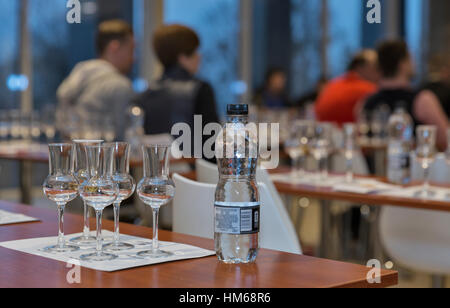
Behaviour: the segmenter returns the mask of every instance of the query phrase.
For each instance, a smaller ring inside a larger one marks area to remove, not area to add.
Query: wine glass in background
[[[109,251],[120,251],[134,249],[133,245],[126,243],[120,241],[120,232],[119,228],[120,210],[121,203],[132,195],[135,189],[135,182],[129,173],[130,144],[122,142],[113,143],[114,147],[114,156],[113,179],[119,187],[119,195],[113,204],[114,208],[114,237],[113,242],[107,245],[104,248]]]
[[[315,127],[315,137],[311,148],[312,154],[317,163],[318,170],[319,174],[319,180],[326,180],[328,176],[328,157],[331,150],[332,127],[332,123],[317,123]]]
[[[376,109],[372,111],[370,123],[371,139],[371,143],[374,145],[379,145],[381,142],[381,138],[383,126],[380,109]]]
[[[434,192],[430,188],[430,168],[435,158],[436,150],[436,146],[437,126],[425,126],[418,126],[416,130],[416,159],[420,164],[424,171],[424,183],[422,189],[417,192],[415,196],[424,198],[433,196]]]
[[[30,123],[30,132],[31,140],[33,147],[33,149],[39,150],[40,147],[39,147],[41,135],[41,122],[40,115],[38,112],[34,112],[31,114]]]
[[[75,152],[73,144],[49,144],[49,175],[46,179],[43,185],[44,194],[51,200],[57,204],[58,212],[58,223],[59,229],[57,245],[44,248],[44,252],[56,253],[69,252],[78,250],[79,247],[71,245],[66,245],[64,235],[64,221],[63,217],[66,204],[77,197],[79,184],[76,178],[73,174],[74,168],[74,160]]]
[[[356,127],[353,123],[344,124],[343,131],[344,138],[343,141],[343,152],[346,162],[346,182],[350,183],[353,182],[354,177],[353,170],[353,161],[356,148],[356,144],[355,140],[356,136]]]
[[[86,203],[94,209],[96,213],[97,229],[96,237],[97,241],[96,252],[79,256],[82,261],[106,261],[116,259],[117,255],[106,253],[103,250],[102,225],[102,216],[104,208],[112,204],[116,200],[119,195],[119,188],[113,179],[113,160],[114,146],[109,143],[104,145],[92,145],[86,146],[87,159],[89,174],[89,179],[79,186],[80,195]]]
[[[291,177],[296,178],[299,176],[298,172],[299,162],[301,154],[301,148],[300,139],[298,135],[298,131],[296,129],[295,124],[291,129],[289,135],[285,141],[284,142],[284,148],[285,150],[292,162],[292,166]]]
[[[360,145],[364,145],[365,146],[369,144],[370,142],[369,136],[370,128],[368,117],[367,113],[363,111],[359,114],[357,126],[358,124],[358,141]]]
[[[20,140],[21,135],[21,131],[20,114],[19,110],[12,110],[9,112],[11,123],[11,128],[10,132],[11,138],[13,144]]]
[[[447,147],[445,155],[447,163],[447,165],[450,165],[450,128],[448,128],[446,134],[447,132]],[[450,192],[446,195],[446,199],[450,199]]]
[[[305,166],[306,158],[308,154],[308,148],[311,141],[314,137],[314,121],[306,120],[297,120],[293,122],[289,136],[286,140],[284,144],[285,149],[292,161],[293,168],[292,169],[292,175],[294,178],[303,176],[305,172]]]
[[[80,185],[87,181],[89,178],[89,172],[88,168],[86,147],[89,146],[101,145],[103,142],[103,140],[73,140],[76,152],[75,169],[75,175]],[[71,239],[71,243],[72,242],[78,245],[90,245],[95,244],[96,238],[90,235],[90,227],[89,212],[89,208],[85,199],[83,203],[84,211],[84,223],[83,232],[82,236]]]
[[[54,105],[48,104],[43,107],[41,117],[41,130],[45,137],[46,142],[48,143],[54,141],[56,134],[56,109]]]
[[[8,140],[9,132],[9,128],[10,126],[8,114],[6,111],[0,111],[0,142],[2,143],[6,143]]]
[[[171,252],[160,250],[158,238],[158,220],[160,207],[170,202],[173,198],[175,194],[175,186],[169,175],[169,153],[170,145],[149,145],[142,147],[144,159],[144,177],[139,183],[137,188],[138,196],[144,203],[152,208],[153,214],[153,233],[152,248],[151,250],[139,252],[136,256],[146,258],[158,258],[172,256]]]

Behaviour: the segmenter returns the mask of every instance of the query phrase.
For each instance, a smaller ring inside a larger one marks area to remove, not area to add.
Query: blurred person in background
[[[450,116],[450,57],[443,55],[436,55],[430,62],[430,76],[428,80],[421,88],[425,90],[429,90],[435,94],[439,101],[444,111],[449,118]]]
[[[447,146],[446,132],[448,125],[448,119],[442,108],[436,95],[432,92],[428,90],[422,90],[418,92],[413,89],[411,81],[414,75],[414,65],[406,43],[402,41],[393,40],[381,43],[378,48],[378,59],[381,75],[381,79],[379,83],[379,91],[375,94],[367,99],[363,107],[364,111],[368,114],[372,112],[380,106],[388,106],[391,112],[401,104],[412,117],[415,125],[434,125],[438,127],[437,146],[439,150],[445,150]]]
[[[261,90],[258,91],[254,99],[258,107],[273,109],[277,109],[291,107],[292,105],[286,94],[287,77],[283,69],[277,68],[271,68],[266,74],[264,85]]]
[[[163,134],[170,134],[174,123],[187,123],[191,128],[193,139],[194,125],[194,115],[203,115],[203,127],[209,123],[219,123],[219,119],[217,114],[215,97],[213,89],[209,84],[195,77],[200,67],[201,57],[198,50],[200,46],[200,40],[197,34],[191,29],[182,25],[165,25],[157,29],[153,37],[153,48],[158,58],[164,67],[164,71],[160,79],[152,83],[147,91],[140,95],[134,100],[134,104],[142,108],[145,114],[144,126],[146,135]],[[209,138],[204,137],[203,143]]]
[[[356,122],[355,109],[358,104],[370,95],[376,92],[379,75],[377,67],[377,55],[375,51],[371,50],[364,50],[354,56],[345,74],[333,80],[325,86],[316,103],[315,109],[317,117],[320,121],[334,122],[340,125],[347,123]]]
[[[329,81],[327,77],[323,76],[321,76],[318,80],[313,90],[305,94],[297,100],[296,105],[298,107],[303,110],[306,106],[310,104],[314,104],[319,96],[322,92],[325,87],[328,83]]]
[[[68,77],[60,86],[57,92],[59,113],[69,113],[71,109],[82,124],[109,120],[113,126],[116,140],[123,140],[125,131],[125,112],[134,95],[131,82],[127,76],[133,67],[135,44],[133,30],[129,24],[120,20],[110,20],[101,23],[98,28],[96,40],[96,47],[99,58],[78,63]],[[97,127],[101,128],[103,124],[99,123]]]

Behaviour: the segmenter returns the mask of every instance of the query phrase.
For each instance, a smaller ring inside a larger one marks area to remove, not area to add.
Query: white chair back
[[[202,159],[197,159],[195,162],[197,181],[201,182],[202,183],[217,184],[219,179],[218,170],[218,168],[216,164],[214,164]]]
[[[400,264],[414,270],[440,275],[450,274],[450,247],[448,244],[450,241],[450,214],[441,212],[422,210],[407,209],[396,207],[384,207],[381,212],[380,217],[380,235],[383,246],[390,256]],[[445,183],[449,183],[449,169],[446,163],[444,155],[440,154],[431,168],[430,177],[433,182]],[[411,176],[413,180],[419,180],[423,179],[423,172],[413,153],[411,155]]]
[[[176,186],[176,194],[174,199],[173,220],[174,223],[173,228],[174,232],[209,238],[213,239],[214,235],[213,223],[214,225],[214,196],[216,188],[216,184],[209,184],[192,181],[174,173],[173,179]],[[259,186],[261,205],[261,221],[260,246],[263,248],[299,254],[302,253],[299,241],[294,228],[285,210],[283,205],[274,200],[266,185],[262,183]]]

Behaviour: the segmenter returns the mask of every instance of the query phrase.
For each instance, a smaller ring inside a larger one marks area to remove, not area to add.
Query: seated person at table
[[[191,127],[192,139],[194,132],[194,115],[201,115],[203,119],[203,126],[209,123],[219,123],[216,107],[214,92],[209,84],[195,77],[200,65],[201,58],[198,49],[200,45],[200,39],[192,29],[181,25],[164,25],[156,31],[153,38],[153,47],[158,58],[164,67],[164,71],[160,79],[151,84],[148,90],[135,99],[134,103],[145,110],[145,121],[144,125],[145,133],[149,135],[171,133],[172,126],[177,123],[186,123]],[[204,142],[209,138],[204,137]]]
[[[67,79],[62,83],[57,92],[58,102],[58,109],[61,114],[69,114],[68,110],[73,110],[81,123],[92,124],[108,118],[115,129],[115,139],[120,140],[124,139],[125,125],[125,119],[124,114],[134,95],[131,82],[126,75],[131,71],[134,60],[134,49],[135,45],[133,33],[131,26],[122,20],[111,20],[103,22],[99,26],[96,41],[96,47],[99,58],[82,62],[77,64]],[[66,127],[67,122],[61,124]]]
[[[291,103],[287,96],[285,92],[286,88],[287,78],[285,73],[282,69],[278,68],[273,68],[267,72],[263,88],[256,93],[255,100],[256,104],[260,107],[272,109],[283,108],[291,107]]]
[[[378,79],[377,60],[377,56],[375,52],[371,50],[364,50],[355,56],[351,62],[346,74],[335,79],[325,86],[316,103],[315,110],[319,121],[334,122],[340,125],[345,123],[356,122],[355,111],[355,107],[368,96],[374,93],[377,88],[376,83]]]
[[[414,74],[414,69],[412,60],[406,43],[402,41],[386,41],[379,46],[378,51],[378,58],[381,75],[378,92],[366,100],[363,108],[366,113],[369,114],[384,104],[389,107],[391,112],[401,104],[412,117],[415,125],[434,125],[438,127],[437,146],[439,150],[445,150],[447,145],[446,132],[448,125],[448,119],[441,106],[437,97],[430,90],[423,90],[418,93],[412,89],[411,80]]]
[[[449,118],[450,116],[450,57],[442,56],[435,56],[430,64],[430,76],[428,82],[424,84],[422,88],[430,91],[434,93],[437,97],[444,111]]]

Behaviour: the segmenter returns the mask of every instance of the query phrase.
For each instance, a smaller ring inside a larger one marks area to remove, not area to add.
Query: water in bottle
[[[412,149],[413,135],[413,125],[411,117],[403,107],[398,107],[389,119],[388,128],[389,133],[388,154],[388,169],[387,167],[388,178],[391,183],[400,184],[407,184],[410,180],[410,153]]]
[[[228,120],[216,141],[216,154],[219,171],[219,182],[216,189],[215,198],[215,250],[220,261],[233,264],[254,262],[257,256],[259,245],[260,207],[258,187],[256,181],[256,172],[258,156],[258,144],[256,126],[248,123],[248,105],[229,105],[227,109]]]

